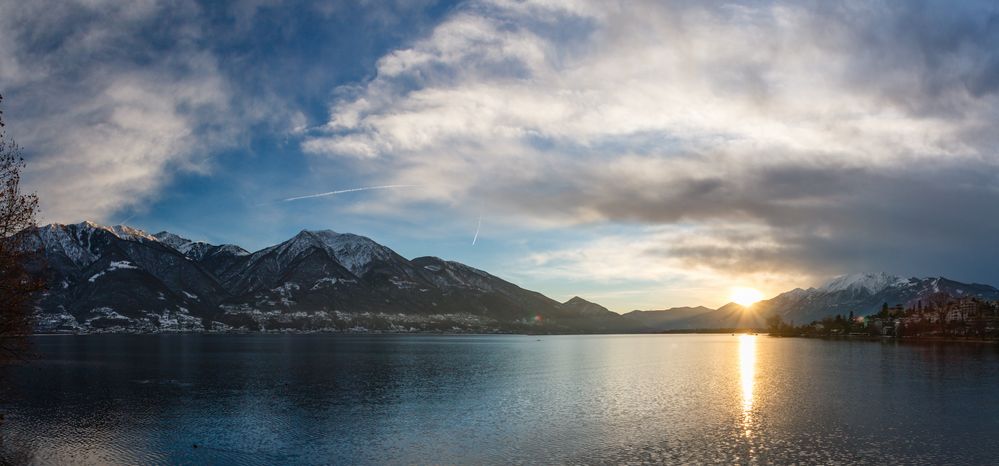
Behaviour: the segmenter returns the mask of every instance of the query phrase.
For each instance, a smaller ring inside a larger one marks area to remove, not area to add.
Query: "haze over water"
[[[521,336],[167,335],[154,336],[96,335],[34,338],[38,360],[6,371],[0,408],[6,415],[2,427],[2,460],[17,463],[305,464],[310,463],[371,464],[452,463],[760,462],[989,463],[999,456],[999,399],[993,395],[999,383],[999,349],[994,345],[831,341],[738,335]]]

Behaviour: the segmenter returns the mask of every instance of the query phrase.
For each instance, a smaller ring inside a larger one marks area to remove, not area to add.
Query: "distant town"
[[[799,326],[786,322],[779,316],[772,316],[766,320],[767,330],[771,335],[824,337],[845,336],[869,336],[907,338],[920,337],[930,338],[939,337],[956,337],[995,340],[999,340],[999,302],[973,297],[956,298],[942,293],[907,305],[884,303],[880,311],[874,315],[858,316],[852,312],[847,315],[838,315]]]

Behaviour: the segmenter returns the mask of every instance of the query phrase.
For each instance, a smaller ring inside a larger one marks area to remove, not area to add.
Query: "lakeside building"
[[[944,297],[936,296],[926,302],[920,300],[905,306],[899,304],[889,307],[887,302],[877,314],[846,319],[842,315],[824,319],[802,327],[791,327],[795,333],[808,336],[839,335],[860,335],[894,337],[940,336],[954,336],[991,338],[999,338],[999,301],[989,301],[974,297]]]

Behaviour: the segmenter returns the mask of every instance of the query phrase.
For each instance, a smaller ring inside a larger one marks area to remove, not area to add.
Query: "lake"
[[[34,337],[35,361],[3,371],[0,411],[6,415],[0,428],[0,462],[20,464],[309,464],[722,462],[727,463],[803,462],[938,463],[994,463],[999,456],[999,348],[988,344],[920,344],[718,335],[543,336],[251,335],[111,335]]]

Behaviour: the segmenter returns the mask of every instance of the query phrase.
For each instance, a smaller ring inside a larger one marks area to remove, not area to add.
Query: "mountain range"
[[[762,328],[767,317],[777,315],[787,322],[803,324],[839,314],[846,316],[851,313],[860,316],[877,313],[884,304],[912,307],[922,300],[925,304],[938,299],[973,297],[985,300],[999,300],[999,289],[989,285],[962,283],[942,277],[916,278],[905,278],[881,272],[844,275],[835,278],[823,286],[805,289],[797,288],[780,294],[771,299],[759,301],[748,307],[731,302],[717,309],[701,307],[648,311],[634,311],[623,315],[640,325],[652,330],[672,330],[726,328]]]
[[[766,317],[779,314],[785,321],[804,323],[838,314],[866,315],[877,312],[884,303],[909,305],[942,296],[999,299],[999,290],[989,285],[961,283],[943,278],[903,278],[883,273],[844,275],[819,288],[795,289],[747,307],[733,303],[714,309],[703,306],[632,312],[621,315],[577,296],[563,303],[463,264],[434,257],[421,257],[410,260],[364,236],[330,231],[302,231],[288,240],[252,253],[234,244],[216,245],[190,240],[169,232],[151,234],[124,225],[108,226],[87,222],[75,224],[52,224],[25,230],[26,244],[41,252],[29,267],[49,283],[35,307],[38,332],[283,331],[442,331],[449,332],[608,333],[720,328],[762,328]]]
[[[37,304],[37,329],[41,332],[118,332],[266,330],[341,331],[584,332],[618,332],[635,330],[635,324],[617,314],[577,297],[564,304],[467,265],[434,257],[408,259],[366,237],[329,231],[303,231],[284,242],[252,253],[236,245],[216,245],[193,241],[168,232],[152,234],[126,226],[106,226],[85,222],[77,224],[52,224],[20,232],[29,236],[27,244],[41,251],[31,270],[43,275],[49,285]]]

